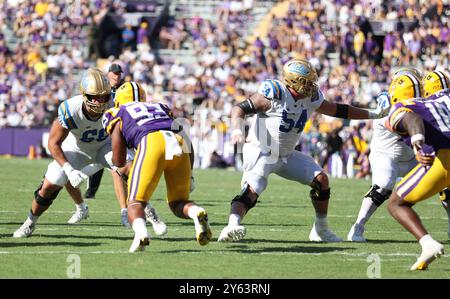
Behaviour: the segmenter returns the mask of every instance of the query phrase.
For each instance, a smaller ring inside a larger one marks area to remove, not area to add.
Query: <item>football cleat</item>
[[[156,235],[161,236],[166,234],[167,232],[167,226],[163,221],[157,214],[155,209],[154,208],[147,205],[145,208],[145,215],[147,223],[151,223],[154,231]]]
[[[78,223],[84,219],[87,219],[89,216],[89,210],[87,206],[86,207],[85,209],[79,209],[77,208],[75,212],[72,216],[68,221],[69,224],[74,224]]]
[[[32,234],[35,228],[35,225],[32,224],[31,221],[26,221],[18,230],[14,232],[13,237],[16,238],[23,238],[30,237]]]
[[[150,240],[149,236],[144,236],[140,237],[135,235],[132,244],[129,249],[129,251],[130,253],[142,251],[145,251],[145,247],[149,245],[150,241]]]
[[[208,244],[212,237],[212,233],[208,222],[208,217],[206,211],[199,211],[197,215],[198,225],[197,222],[195,226],[196,232],[196,238],[198,243],[202,246]]]
[[[314,224],[309,236],[310,241],[315,242],[328,242],[326,243],[342,242],[342,239],[334,234],[328,227],[321,228],[317,229],[315,224]]]
[[[239,241],[245,237],[246,233],[246,229],[244,226],[240,225],[227,225],[222,231],[218,239],[218,242],[230,242]]]
[[[367,242],[363,235],[364,231],[364,226],[360,224],[356,223],[351,227],[351,229],[348,234],[347,239],[347,241],[354,242]]]
[[[429,264],[437,258],[444,254],[444,249],[443,245],[438,242],[433,240],[433,241],[428,244],[422,248],[422,252],[420,256],[418,258],[416,262],[410,269],[411,270],[426,270]]]

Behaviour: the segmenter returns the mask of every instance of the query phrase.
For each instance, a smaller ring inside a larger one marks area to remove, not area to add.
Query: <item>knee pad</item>
[[[380,206],[382,203],[388,199],[392,192],[391,190],[384,189],[375,184],[373,185],[372,185],[370,189],[365,195],[365,197],[371,198],[371,199],[376,206]]]
[[[313,179],[312,188],[310,192],[310,197],[312,200],[321,201],[325,201],[329,200],[330,196],[330,188],[326,189],[322,189],[322,187],[319,181],[315,179],[314,180]]]
[[[50,206],[59,193],[61,189],[58,189],[60,190],[54,192],[49,198],[45,198],[39,195],[39,191],[42,189],[43,183],[44,182],[42,182],[34,193],[34,197],[37,203],[42,206]]]
[[[439,197],[443,206],[447,209],[449,206],[450,194],[450,190],[447,188],[439,192]]]
[[[257,200],[256,200],[253,202],[249,196],[250,191],[250,187],[246,182],[241,192],[241,193],[232,199],[231,204],[235,203],[233,202],[238,202],[242,203],[245,207],[246,209],[246,213],[257,204]]]

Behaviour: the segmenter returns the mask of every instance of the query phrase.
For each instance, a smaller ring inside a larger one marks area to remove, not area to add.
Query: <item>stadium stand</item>
[[[231,1],[206,0],[144,1],[94,1],[80,0],[75,8],[62,1],[24,0],[7,0],[0,3],[0,127],[48,127],[54,117],[57,105],[72,93],[81,69],[96,64],[105,68],[114,61],[122,64],[127,80],[140,81],[147,90],[150,100],[165,102],[173,108],[176,116],[186,118],[192,125],[191,133],[198,152],[197,167],[208,167],[212,165],[235,165],[234,148],[229,145],[228,118],[232,106],[253,93],[264,78],[278,76],[281,65],[291,56],[308,58],[319,71],[321,87],[331,101],[354,104],[364,107],[373,106],[375,97],[386,88],[388,75],[393,68],[410,65],[429,71],[440,65],[448,65],[450,45],[449,7],[439,0],[402,2],[398,1],[280,1],[237,0]],[[342,140],[341,157],[344,163],[357,163],[348,157],[359,157],[362,162],[366,153],[359,152],[353,137],[356,130],[365,130],[364,143],[370,142],[371,122],[360,122],[357,126],[321,116],[312,118],[305,131],[301,146],[303,150],[312,152],[318,160],[326,156],[326,140],[329,133],[337,129]],[[124,43],[123,37],[130,39]]]

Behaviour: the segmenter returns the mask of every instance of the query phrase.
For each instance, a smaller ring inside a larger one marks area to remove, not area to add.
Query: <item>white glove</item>
[[[378,96],[376,100],[377,102],[377,108],[374,110],[369,110],[369,118],[371,119],[375,119],[382,118],[388,115],[391,107],[389,96],[387,92],[383,90]]]
[[[195,180],[193,176],[191,176],[190,183],[190,192],[191,194],[194,190],[196,186],[195,185]]]
[[[104,157],[106,161],[110,167],[111,170],[116,171],[119,169],[118,167],[113,164],[112,159],[112,155],[113,155],[112,151],[111,151],[107,153]]]
[[[74,188],[78,188],[80,186],[82,182],[88,178],[88,176],[82,172],[73,168],[70,164],[71,163],[66,162],[62,167],[68,178],[71,184]]]

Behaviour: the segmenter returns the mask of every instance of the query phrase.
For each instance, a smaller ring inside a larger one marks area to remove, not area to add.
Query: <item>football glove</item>
[[[62,167],[68,178],[71,184],[74,188],[78,188],[80,186],[82,182],[88,178],[88,176],[82,172],[73,168],[70,164],[71,163],[66,162]]]
[[[388,115],[390,110],[390,102],[388,94],[386,91],[382,91],[378,96],[376,100],[377,102],[377,108],[374,110],[369,110],[369,118],[371,119],[375,119],[382,118]]]

